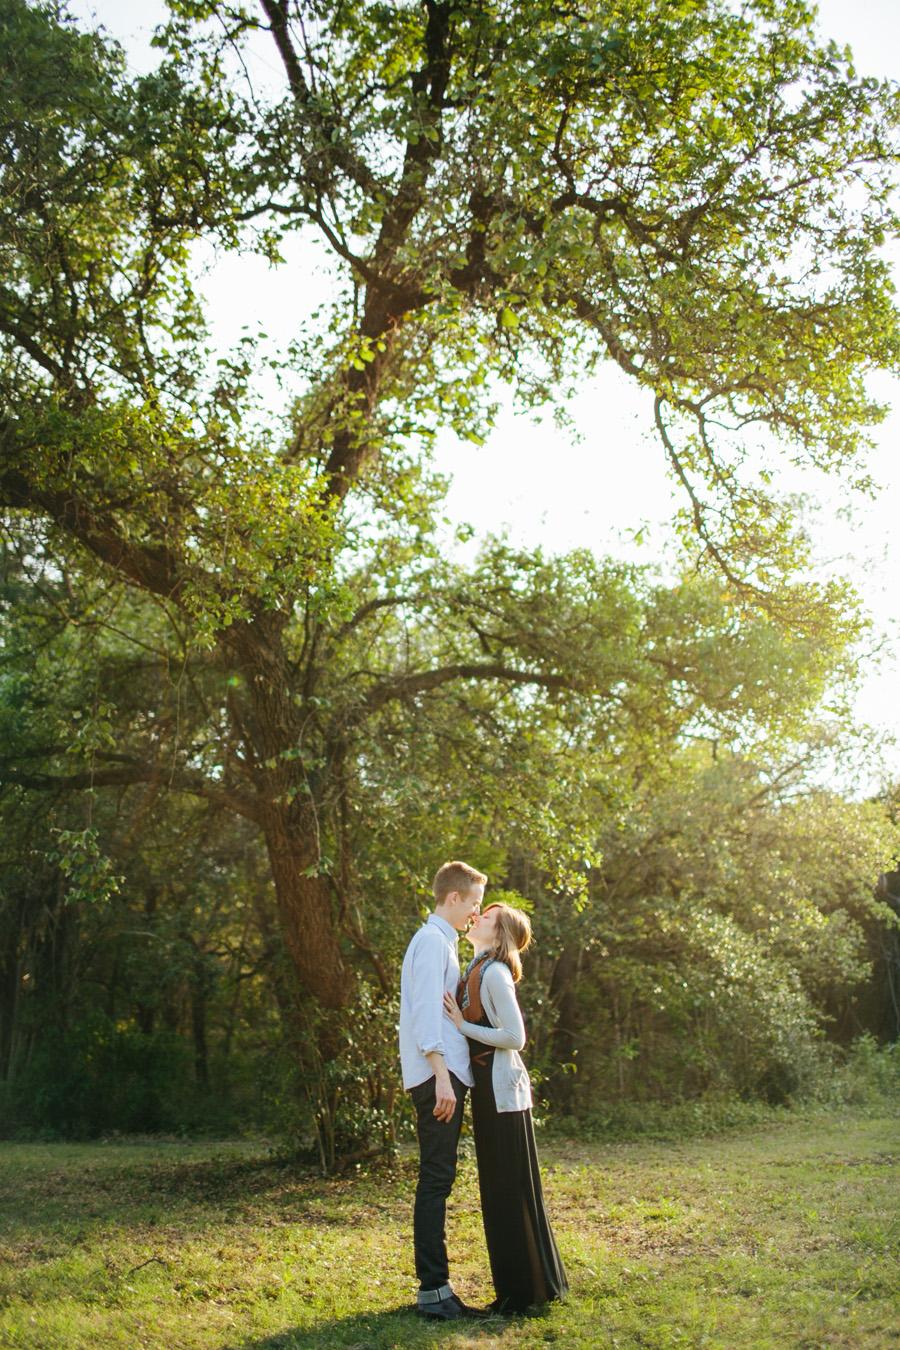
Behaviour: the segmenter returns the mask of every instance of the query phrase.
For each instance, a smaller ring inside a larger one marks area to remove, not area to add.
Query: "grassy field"
[[[275,1163],[258,1144],[228,1143],[0,1144],[0,1346],[74,1350],[84,1347],[227,1347],[266,1350],[431,1346],[447,1347],[681,1347],[862,1348],[900,1345],[897,1292],[897,1126],[886,1114],[847,1110],[717,1137],[673,1143],[591,1144],[562,1139],[541,1146],[548,1202],[573,1288],[568,1302],[538,1317],[432,1328],[412,1314],[410,1205],[415,1167],[407,1157],[389,1172],[325,1181]],[[452,1203],[449,1236],[456,1288],[468,1301],[484,1303],[491,1297],[477,1206],[474,1163],[464,1156]]]

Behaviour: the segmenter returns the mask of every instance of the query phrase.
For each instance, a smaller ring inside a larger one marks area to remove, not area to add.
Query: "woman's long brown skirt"
[[[531,1110],[497,1112],[492,1081],[493,1052],[473,1058],[472,1115],[484,1228],[498,1311],[515,1312],[562,1297],[568,1289],[565,1271],[544,1206]]]

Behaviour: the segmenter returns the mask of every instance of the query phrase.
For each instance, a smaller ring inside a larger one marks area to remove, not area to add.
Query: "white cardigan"
[[[532,1107],[532,1092],[528,1072],[518,1052],[523,1048],[526,1040],[525,1027],[517,999],[512,974],[504,962],[493,960],[485,968],[481,984],[482,1006],[491,1025],[486,1027],[464,1020],[461,1028],[466,1036],[495,1048],[492,1073],[492,1082],[497,1112],[521,1111]]]

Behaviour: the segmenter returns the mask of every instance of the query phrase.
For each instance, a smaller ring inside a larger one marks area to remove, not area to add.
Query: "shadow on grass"
[[[220,1213],[234,1219],[238,1210],[245,1221],[252,1223],[261,1206],[276,1215],[289,1211],[293,1222],[310,1206],[315,1207],[317,1224],[329,1223],[329,1214],[321,1212],[323,1205],[334,1210],[333,1223],[346,1223],[344,1211],[371,1186],[408,1185],[402,1164],[395,1163],[354,1180],[339,1177],[323,1179],[318,1171],[303,1163],[270,1155],[236,1157],[223,1155],[194,1159],[160,1159],[135,1161],[124,1154],[103,1158],[100,1164],[77,1171],[63,1163],[32,1162],[15,1170],[0,1166],[0,1205],[12,1234],[22,1235],[88,1219],[124,1225],[144,1223],[148,1212],[164,1207],[174,1220],[195,1229],[204,1227]]]
[[[390,1310],[350,1316],[317,1323],[314,1328],[289,1330],[259,1339],[249,1339],[234,1343],[226,1350],[337,1350],[340,1346],[352,1350],[392,1350],[396,1347],[438,1344],[451,1333],[457,1337],[463,1331],[470,1343],[494,1338],[508,1326],[522,1318],[508,1318],[496,1315],[484,1320],[464,1319],[446,1322],[426,1320],[417,1315],[414,1305],[410,1304]],[[528,1315],[528,1320],[542,1320],[547,1311],[536,1310]]]

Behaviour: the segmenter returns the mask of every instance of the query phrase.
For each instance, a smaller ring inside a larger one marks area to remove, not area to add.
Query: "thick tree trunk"
[[[284,930],[283,919],[279,926],[281,933],[276,933],[275,919],[262,893],[256,893],[254,907],[267,952],[271,986],[279,1009],[285,1041],[299,1068],[297,1106],[301,1116],[310,1118],[322,1171],[326,1175],[334,1170],[338,1160],[338,1127],[339,1091],[323,1071],[339,1057],[343,1044],[341,1031],[343,1015],[340,1007],[322,1012],[317,1016],[314,1000],[310,1000],[301,980],[285,978],[288,974],[287,964],[280,959]],[[296,973],[296,962],[290,960]]]
[[[285,653],[282,634],[287,615],[263,612],[250,623],[236,623],[228,630],[226,641],[239,664],[244,680],[244,696],[230,705],[236,733],[245,743],[248,760],[255,765],[254,788],[275,887],[280,925],[286,948],[303,990],[325,1009],[336,1010],[347,1004],[353,985],[342,957],[328,878],[317,875],[321,857],[319,815],[321,795],[306,773],[299,752],[310,746],[305,729],[309,714],[297,694],[298,674]]]
[[[335,1010],[347,1005],[352,991],[352,980],[341,953],[332,911],[332,891],[326,877],[307,874],[319,865],[318,850],[313,844],[314,834],[313,822],[291,820],[288,812],[273,806],[265,811],[263,827],[275,888],[280,925],[286,948],[303,989],[325,1008]]]
[[[345,1048],[341,1013],[352,997],[353,975],[343,959],[330,880],[319,871],[322,860],[323,803],[327,797],[327,772],[321,768],[322,733],[306,700],[311,698],[311,683],[288,658],[282,641],[286,614],[259,613],[251,623],[232,624],[225,639],[242,675],[242,691],[230,698],[229,709],[236,737],[243,743],[245,764],[250,768],[258,821],[265,839],[275,891],[278,920],[284,945],[296,976],[297,991],[291,991],[289,1035],[301,1069],[302,1091],[311,1110],[323,1173],[334,1170],[340,1147],[340,1087],[331,1070]]]

